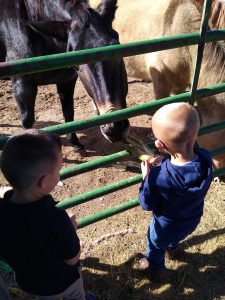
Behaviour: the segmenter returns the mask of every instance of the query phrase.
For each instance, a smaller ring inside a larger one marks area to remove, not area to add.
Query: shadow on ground
[[[176,270],[167,268],[164,272],[162,277],[159,283],[152,283],[137,270],[133,269],[134,257],[130,257],[123,265],[115,266],[99,262],[99,259],[94,257],[83,259],[83,265],[84,268],[83,273],[84,281],[89,289],[97,293],[100,300],[118,300],[116,299],[133,300],[173,299],[182,300],[207,300],[224,299],[225,293],[225,270],[224,265],[225,251],[225,247],[218,249],[210,254],[190,253],[186,251],[190,246],[200,244],[205,241],[224,234],[225,228],[211,231],[209,233],[193,237],[188,240],[188,246],[186,242],[181,243],[185,253],[178,261],[183,263]],[[99,272],[105,275],[99,274],[95,274]],[[94,270],[95,273],[89,270]]]

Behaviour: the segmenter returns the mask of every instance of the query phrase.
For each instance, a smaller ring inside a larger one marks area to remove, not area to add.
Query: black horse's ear
[[[33,30],[41,34],[45,35],[50,36],[64,42],[66,42],[68,38],[68,33],[70,26],[70,22],[68,21],[30,21],[26,24]]]
[[[108,25],[112,26],[112,23],[114,19],[116,10],[117,8],[117,0],[102,0],[102,1],[98,6],[96,10],[100,13],[99,14],[106,20],[104,21],[108,23]]]

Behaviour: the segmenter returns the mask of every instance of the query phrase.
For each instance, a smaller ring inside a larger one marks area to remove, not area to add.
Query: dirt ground
[[[138,207],[88,226],[78,231],[83,250],[82,259],[85,290],[94,291],[101,300],[118,300],[122,299],[133,300],[155,299],[182,300],[200,300],[225,299],[225,203],[225,184],[218,180],[213,183],[207,196],[204,214],[201,223],[195,232],[182,243],[185,253],[182,258],[171,261],[166,261],[166,268],[161,283],[152,283],[133,268],[133,257],[136,252],[145,252],[145,241],[148,224],[151,217],[149,213]],[[56,200],[63,200],[101,186],[136,175],[140,172],[140,168],[126,169],[113,166],[103,168],[68,179],[63,182],[63,186],[57,186],[53,194]],[[72,146],[63,137],[63,151],[64,155],[63,168],[123,150],[122,144],[112,144],[105,140],[101,134],[99,128],[92,128],[78,133],[81,142],[85,145],[86,151],[81,154],[75,153]],[[36,102],[36,120],[35,127],[40,128],[64,122],[55,86],[39,87],[38,96]],[[9,82],[0,81],[0,135],[11,134],[17,132],[22,129],[20,122],[18,110]],[[68,210],[69,214],[75,213],[78,219],[92,214],[104,209],[137,197],[139,184],[86,203]],[[153,99],[152,84],[138,81],[130,81],[127,102],[128,106],[147,102]],[[75,91],[74,98],[76,119],[86,119],[93,115],[93,108],[90,100],[79,81]],[[133,129],[145,142],[149,142],[149,129],[150,123],[149,116],[145,115],[130,119]],[[0,272],[10,290],[12,299],[36,299],[25,294],[16,288],[12,288],[11,275]],[[4,186],[5,182],[0,173],[0,186]]]

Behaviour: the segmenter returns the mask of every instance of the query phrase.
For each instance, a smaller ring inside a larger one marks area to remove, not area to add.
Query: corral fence
[[[0,63],[0,79],[20,74],[28,74],[57,69],[88,63],[99,61],[111,60],[129,56],[170,49],[193,45],[198,45],[195,70],[192,82],[191,91],[170,97],[120,110],[93,117],[87,120],[76,121],[44,128],[42,130],[49,132],[60,134],[60,135],[125,119],[152,112],[166,104],[183,101],[193,103],[204,97],[213,95],[225,92],[225,83],[214,85],[201,89],[197,89],[198,81],[203,53],[205,43],[215,41],[223,40],[225,36],[225,29],[207,31],[211,7],[211,0],[205,0],[200,31],[187,34],[138,42],[109,46],[66,53],[23,59],[15,61]],[[142,179],[142,175],[138,175],[119,181],[61,201],[57,206],[63,209],[69,208],[86,202],[139,183]],[[61,180],[93,170],[119,161],[130,155],[128,151],[124,150],[113,154],[66,168],[62,169],[60,173]],[[137,199],[133,199],[79,220],[77,228],[81,228],[98,221],[130,209],[139,205]],[[225,128],[225,120],[208,126],[201,127],[199,135],[203,135]],[[225,152],[225,146],[211,150],[211,155],[214,156]],[[214,170],[214,176],[225,174],[225,168]],[[0,148],[2,148],[9,136],[0,137]],[[0,262],[0,267],[7,271],[11,270],[4,262]]]

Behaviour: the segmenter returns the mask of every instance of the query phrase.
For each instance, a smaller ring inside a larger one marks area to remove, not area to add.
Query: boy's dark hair
[[[59,136],[34,129],[29,129],[13,136],[8,140],[3,149],[0,160],[0,164],[1,170],[3,174],[9,183],[15,188],[19,190],[23,190],[29,187],[37,181],[45,170],[47,174],[52,169],[57,161],[58,156],[58,152],[61,152],[62,144]]]

